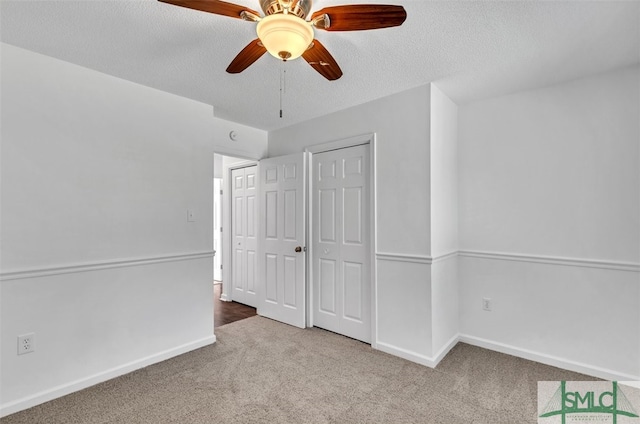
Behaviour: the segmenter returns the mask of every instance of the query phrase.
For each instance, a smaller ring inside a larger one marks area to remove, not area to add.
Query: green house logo
[[[567,390],[567,381],[561,381],[557,389],[542,411],[538,418],[544,418],[556,416],[560,416],[562,424],[566,424],[569,416],[571,422],[610,422],[617,424],[619,417],[629,417],[635,420],[639,415],[617,382],[581,382],[580,390]],[[586,390],[583,386],[590,383],[593,388]],[[576,414],[584,415],[582,419],[577,420]],[[596,415],[600,416],[602,420],[595,420]],[[604,383],[607,387],[602,389]],[[545,421],[539,420],[540,424]]]

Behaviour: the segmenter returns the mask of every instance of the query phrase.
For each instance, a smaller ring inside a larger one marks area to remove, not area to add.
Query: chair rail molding
[[[405,262],[418,263],[428,265],[445,260],[456,257],[458,254],[457,250],[440,255],[434,256],[407,254],[402,253],[380,252],[376,252],[375,256],[376,260],[389,261]]]
[[[464,250],[460,250],[457,256],[466,257],[495,260],[537,263],[566,266],[595,268],[620,271],[633,272],[640,272],[640,263],[626,262],[592,259],[537,255],[513,253],[482,251]]]
[[[555,265],[562,266],[584,267],[629,272],[640,272],[640,263],[593,259],[538,255],[484,251],[464,250],[459,250],[435,256],[408,254],[391,252],[376,252],[375,256],[376,260],[406,262],[419,263],[428,265],[455,257],[463,257],[507,261],[514,261]]]
[[[55,275],[75,273],[127,267],[171,262],[192,260],[213,258],[215,251],[204,251],[198,252],[178,254],[126,259],[120,259],[82,263],[42,268],[33,268],[4,272],[0,272],[0,281],[23,279],[41,277],[45,277]]]
[[[400,253],[380,252],[376,252],[375,256],[376,260],[389,261],[404,262],[417,263],[429,265],[431,264],[433,260],[430,256],[422,255],[404,254]]]

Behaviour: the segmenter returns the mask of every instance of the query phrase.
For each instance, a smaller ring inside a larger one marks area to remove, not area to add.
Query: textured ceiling
[[[328,5],[359,3],[403,4],[409,15],[402,27],[360,32],[316,32],[316,36],[335,57],[345,74],[341,79],[329,83],[301,59],[283,63],[267,54],[240,75],[226,74],[225,69],[238,52],[256,36],[254,23],[173,6],[152,0],[128,1],[84,0],[13,1],[3,0],[1,4],[1,41],[148,86],[213,105],[217,116],[265,130],[276,129],[433,81],[457,103],[543,86],[640,62],[640,1],[431,1],[321,0],[314,3],[313,11]],[[286,72],[285,93],[283,97],[284,118],[278,118],[280,77],[283,68]],[[236,0],[237,3],[259,11],[259,0]]]

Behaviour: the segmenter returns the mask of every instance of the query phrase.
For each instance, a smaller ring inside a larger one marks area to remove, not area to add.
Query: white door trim
[[[213,251],[219,254],[214,255],[213,273],[214,271],[214,281],[222,281],[222,263],[220,253],[222,250],[222,233],[219,228],[222,228],[222,199],[221,192],[223,188],[223,178],[214,177],[213,180],[214,189],[213,194],[213,234],[214,242]]]
[[[222,251],[220,252],[222,264],[222,286],[221,301],[233,301],[231,288],[232,268],[231,254],[232,250],[231,223],[231,209],[232,171],[236,169],[246,168],[251,166],[258,165],[257,161],[248,160],[235,163],[223,169],[223,187],[222,189],[223,193],[221,198],[222,204],[221,212],[222,218],[222,226],[223,230],[221,240]]]
[[[375,350],[377,346],[377,284],[375,252],[377,251],[377,223],[376,190],[376,133],[371,133],[306,147],[307,157],[307,182],[306,191],[312,194],[313,168],[313,154],[362,145],[369,144],[370,152],[369,181],[370,185],[369,208],[370,218],[369,222],[371,239],[370,248],[370,268],[372,284],[371,297],[371,345]],[[313,233],[312,229],[314,224],[312,218],[313,196],[307,195],[307,221],[306,234],[309,251],[307,257],[307,326],[312,327],[313,323],[313,266],[312,259]]]
[[[310,146],[305,147],[305,151],[311,154],[324,152],[366,144],[371,144],[375,143],[375,134],[371,133],[334,141]]]

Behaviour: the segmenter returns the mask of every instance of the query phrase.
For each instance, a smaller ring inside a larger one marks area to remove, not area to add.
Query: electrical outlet
[[[492,309],[492,302],[491,298],[486,298],[486,297],[482,299],[482,309],[485,311],[491,311]]]
[[[18,336],[18,355],[29,353],[35,351],[35,333],[31,333]]]

